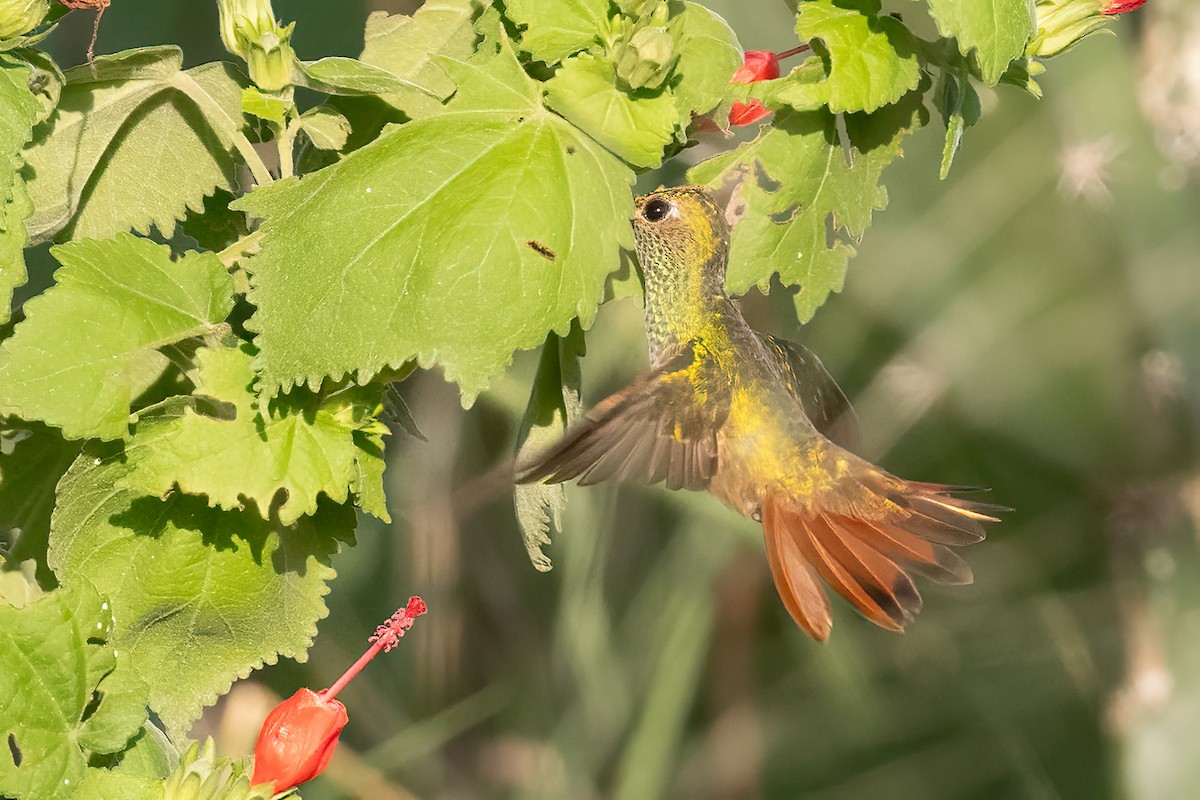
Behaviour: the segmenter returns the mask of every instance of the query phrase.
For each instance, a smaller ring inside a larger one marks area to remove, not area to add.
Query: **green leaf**
[[[23,163],[21,153],[22,149],[29,140],[40,109],[39,103],[29,88],[34,72],[30,65],[14,55],[0,53],[0,107],[4,110],[0,117],[0,206],[8,205],[12,194],[12,187],[18,180],[17,173]],[[12,220],[0,220],[0,231],[8,231]]]
[[[607,25],[609,0],[505,0],[505,16],[522,29],[519,43],[522,50],[531,54],[535,59],[552,65],[595,44],[600,31]]]
[[[961,52],[965,56],[974,55],[982,79],[989,85],[996,85],[1012,61],[1022,56],[1036,26],[1033,0],[928,0],[931,13],[942,36],[956,38]]]
[[[86,66],[70,71],[55,114],[36,131],[36,142],[25,155],[34,175],[27,185],[36,210],[26,224],[33,243],[45,242],[63,230],[69,238],[100,238],[131,229],[148,234],[152,225],[168,237],[189,209],[200,211],[204,197],[218,189],[232,190],[234,169],[231,138],[242,126],[242,89],[226,64],[207,64],[181,73],[178,48],[162,47],[96,58],[96,76]]]
[[[265,94],[256,87],[252,86],[242,90],[242,97],[241,106],[243,113],[281,125],[286,121],[290,104],[278,97]]]
[[[309,138],[315,148],[326,150],[341,151],[346,145],[351,129],[350,124],[346,117],[336,110],[327,106],[319,106],[309,110],[300,117],[301,128]]]
[[[505,40],[498,53],[482,51],[468,63],[441,60],[460,87],[444,114],[399,126],[332,166],[297,181],[284,181],[246,196],[236,205],[263,219],[261,252],[246,263],[253,277],[250,298],[258,310],[248,325],[257,332],[260,377],[268,393],[353,372],[361,382],[388,366],[396,367],[413,358],[426,367],[439,362],[469,402],[509,361],[514,350],[537,346],[551,329],[565,333],[574,317],[589,325],[603,296],[605,277],[619,266],[621,251],[631,249],[632,173],[602,147],[540,104],[538,85],[527,77]]]
[[[795,301],[800,321],[808,321],[832,291],[840,291],[854,243],[861,240],[875,210],[885,207],[887,195],[879,180],[883,169],[900,155],[902,138],[923,119],[919,93],[913,93],[905,102],[872,114],[849,115],[845,118],[849,149],[844,153],[834,116],[826,112],[783,112],[753,141],[730,153],[700,163],[689,172],[690,180],[719,187],[735,171],[749,171],[739,190],[746,212],[732,233],[727,289],[739,295],[755,285],[767,292],[772,275],[777,271],[783,284],[800,286]]]
[[[934,98],[935,104],[946,124],[946,135],[939,177],[944,180],[948,175],[966,129],[977,123],[981,115],[980,99],[965,70],[957,73],[945,70],[940,75],[939,86]]]
[[[51,800],[76,797],[90,755],[118,752],[138,731],[146,718],[146,687],[134,673],[127,657],[116,658],[112,611],[85,579],[69,589],[54,592],[21,609],[0,606],[0,687],[0,738],[22,754],[18,767],[7,753],[0,760],[0,795],[27,800]]]
[[[350,96],[394,94],[407,91],[413,91],[438,100],[437,94],[411,81],[401,78],[382,68],[349,57],[328,57],[312,62],[298,62],[295,79],[295,84],[325,93]]]
[[[174,485],[187,494],[207,495],[209,504],[226,509],[243,508],[245,499],[253,500],[264,519],[274,512],[285,526],[316,512],[321,493],[338,503],[346,501],[351,486],[365,470],[375,476],[381,484],[360,487],[358,491],[382,493],[383,464],[367,465],[368,460],[382,461],[380,448],[360,441],[360,436],[380,435],[388,431],[374,416],[381,406],[379,386],[352,386],[320,395],[301,389],[256,409],[250,348],[246,344],[238,348],[203,348],[196,353],[195,394],[232,407],[237,415],[233,419],[205,416],[183,398],[168,400],[164,407],[138,423],[136,439],[142,449],[122,485],[149,495],[165,495]]]
[[[26,319],[16,327],[15,334],[0,345],[0,411],[60,427],[67,438],[117,439],[125,435],[131,402],[156,377],[165,360],[156,348],[193,336],[205,334],[225,318],[232,306],[232,279],[214,253],[192,253],[173,263],[168,248],[125,233],[110,240],[86,240],[58,246],[52,250],[63,266],[55,274],[57,285],[25,304]]]
[[[550,333],[544,346],[528,404],[518,432],[516,461],[536,453],[558,440],[567,428],[575,422],[582,412],[579,358],[584,354],[585,343],[582,331],[575,327],[565,338]],[[561,529],[562,510],[565,506],[565,489],[563,484],[519,484],[514,487],[514,501],[517,519],[531,563],[538,571],[550,571],[552,564],[541,548],[551,543],[551,535]]]
[[[454,83],[434,59],[435,55],[464,61],[474,52],[478,37],[473,25],[480,12],[490,4],[490,0],[427,0],[413,16],[389,15],[384,12],[374,12],[368,17],[361,60],[422,87],[433,95],[406,90],[382,98],[393,106],[402,109],[414,119],[441,111],[441,102],[455,91]]]
[[[106,769],[88,768],[85,773],[77,794],[71,795],[76,800],[163,800],[162,781],[140,776],[127,774],[121,771],[111,771]]]
[[[780,100],[800,110],[814,110],[825,104],[835,113],[875,110],[885,105],[895,103],[920,84],[920,64],[915,51],[915,40],[904,24],[891,16],[879,16],[880,0],[810,0],[799,5],[796,26],[797,33],[803,41],[819,40],[818,52],[827,74],[823,81],[812,83],[810,70],[803,67],[788,77],[773,82],[792,91],[778,95]]]
[[[655,167],[661,163],[664,148],[673,141],[680,114],[670,91],[627,93],[618,86],[614,65],[606,59],[585,53],[567,59],[545,85],[547,105],[615,154],[632,164],[642,167]]]
[[[33,210],[33,204],[29,198],[23,181],[18,177],[10,186],[10,199],[0,206],[0,324],[7,323],[11,316],[12,297],[14,289],[24,284],[28,278],[24,257],[24,248],[28,242],[24,222]]]
[[[674,38],[677,57],[671,87],[682,128],[687,128],[693,114],[703,114],[715,108],[724,98],[733,74],[742,62],[743,55],[735,33],[721,17],[698,3],[686,2],[682,11],[672,18],[668,27]]]
[[[0,454],[0,530],[18,529],[20,533],[5,560],[9,566],[31,559],[36,562],[38,579],[44,584],[53,585],[53,576],[49,569],[46,558],[51,516],[54,505],[56,484],[79,453],[80,443],[65,440],[54,430],[38,426],[26,434],[8,453]]]
[[[133,465],[145,454],[136,435],[122,453],[112,445],[86,450],[61,481],[52,526],[49,562],[64,585],[72,586],[87,578],[108,596],[117,622],[112,642],[129,657],[149,688],[149,704],[176,736],[237,679],[281,656],[303,660],[315,633],[315,623],[327,614],[323,599],[334,570],[327,566],[337,538],[350,540],[354,525],[354,508],[323,503],[316,514],[290,526],[264,521],[256,511],[226,511],[210,508],[203,499],[177,493],[162,501],[121,487]]]

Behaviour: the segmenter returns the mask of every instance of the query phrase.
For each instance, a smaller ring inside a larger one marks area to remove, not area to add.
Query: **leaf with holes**
[[[800,321],[808,321],[831,292],[840,291],[849,259],[870,222],[873,212],[886,204],[886,192],[879,182],[883,169],[900,155],[902,138],[924,119],[919,97],[915,93],[903,103],[872,113],[846,116],[847,150],[843,152],[835,118],[826,112],[783,112],[753,141],[730,153],[700,163],[689,172],[690,180],[719,187],[726,179],[744,172],[744,180],[739,190],[746,212],[732,233],[727,289],[740,295],[755,285],[767,292],[773,274],[778,273],[783,284],[800,286],[794,300]]]
[[[119,650],[126,652],[149,687],[149,705],[176,736],[237,679],[281,656],[303,660],[316,630],[316,622],[327,614],[323,598],[334,574],[328,559],[336,549],[336,539],[351,540],[355,519],[353,507],[322,502],[316,514],[290,526],[263,520],[256,511],[225,511],[209,507],[204,499],[176,493],[164,500],[121,487],[144,447],[135,435],[123,451],[109,444],[84,451],[60,483],[50,541],[50,564],[64,585],[71,586],[89,579],[110,601],[116,621],[112,641]]]
[[[136,674],[126,653],[118,659],[111,610],[86,580],[78,580],[74,586],[51,593],[20,609],[0,605],[0,719],[0,795],[26,800],[55,800],[75,797],[91,756],[118,752],[136,735],[147,716],[145,706],[147,687]]]

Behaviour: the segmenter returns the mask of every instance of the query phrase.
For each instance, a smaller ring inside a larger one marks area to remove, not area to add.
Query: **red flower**
[[[331,757],[341,731],[349,720],[344,704],[336,700],[328,700],[307,688],[301,688],[292,696],[275,707],[264,722],[255,749],[255,763],[252,784],[272,782],[276,792],[283,791],[313,778],[325,768]]]
[[[1144,4],[1147,0],[1113,0],[1103,10],[1104,15],[1120,15],[1135,10]]]
[[[747,51],[744,56],[743,65],[732,75],[731,82],[743,84],[778,78],[780,74],[779,65],[779,57],[770,51]],[[739,102],[733,103],[729,116],[730,125],[748,125],[768,115],[770,111],[757,100],[752,100],[747,103]]]
[[[348,722],[348,715],[343,704],[333,698],[379,651],[389,652],[401,637],[411,628],[416,617],[428,611],[424,601],[414,595],[405,608],[398,611],[384,624],[378,627],[370,639],[372,646],[330,688],[318,693],[304,687],[274,708],[263,724],[255,748],[255,762],[252,784],[272,783],[274,793],[280,793],[311,779],[323,771],[330,759],[342,730]]]

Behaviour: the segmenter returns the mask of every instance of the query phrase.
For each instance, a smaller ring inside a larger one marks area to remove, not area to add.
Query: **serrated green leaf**
[[[635,166],[654,167],[661,163],[664,148],[673,141],[680,114],[670,91],[627,93],[618,86],[614,66],[606,59],[585,53],[567,59],[545,85],[547,105],[615,154]]]
[[[237,206],[263,219],[261,252],[246,263],[252,274],[251,300],[258,310],[248,325],[257,332],[260,375],[267,392],[355,372],[360,380],[414,358],[424,367],[439,362],[469,402],[509,361],[514,350],[537,346],[549,330],[566,331],[575,316],[588,326],[603,295],[605,277],[619,266],[621,250],[631,248],[632,172],[575,127],[540,106],[538,86],[526,76],[506,42],[498,53],[482,52],[469,63],[442,60],[460,87],[444,114],[400,126],[336,164],[297,181],[281,182],[241,199]]]
[[[939,86],[934,98],[935,105],[941,114],[946,125],[946,136],[940,170],[940,178],[944,180],[948,175],[961,142],[964,131],[977,123],[981,115],[980,99],[965,70],[959,73],[943,71],[939,81]]]
[[[16,327],[14,335],[0,345],[0,411],[60,427],[67,438],[117,439],[125,435],[131,403],[165,359],[155,348],[210,331],[232,309],[233,280],[214,253],[192,253],[173,263],[168,248],[124,233],[110,240],[85,240],[58,246],[52,250],[63,266],[55,274],[57,285],[25,304],[26,319]]]
[[[36,210],[26,223],[32,242],[47,241],[63,230],[71,238],[100,238],[131,229],[148,234],[152,225],[168,237],[189,209],[201,210],[203,198],[218,189],[232,190],[235,164],[230,137],[242,125],[241,88],[229,66],[211,63],[181,73],[178,48],[155,48],[96,58],[96,77],[86,67],[70,71],[55,114],[35,131],[36,142],[25,154],[34,175],[27,185]]]
[[[818,40],[820,44],[818,51],[826,69],[825,80],[813,84],[807,71],[802,69],[774,83],[784,89],[791,81],[793,94],[781,93],[779,99],[800,110],[813,110],[824,104],[834,113],[871,111],[896,102],[919,85],[921,74],[913,36],[902,22],[890,16],[880,16],[880,0],[810,0],[799,5],[796,30],[802,41]]]
[[[671,19],[668,27],[675,41],[676,61],[670,85],[682,127],[686,128],[693,114],[703,114],[715,108],[724,98],[734,71],[741,65],[743,56],[736,35],[723,18],[698,3],[686,1],[681,12]]]
[[[584,354],[585,343],[582,331],[575,327],[565,338],[550,333],[543,348],[528,404],[518,432],[516,460],[520,461],[555,442],[582,412],[579,358]],[[514,487],[514,503],[517,519],[530,560],[538,571],[549,571],[553,565],[541,548],[550,544],[552,534],[560,530],[562,511],[565,505],[565,490],[562,484],[519,484]]]
[[[478,37],[472,24],[483,9],[490,5],[490,0],[427,0],[413,16],[389,15],[384,12],[374,12],[368,17],[361,60],[420,86],[429,91],[433,96],[411,91],[382,96],[385,101],[416,119],[441,110],[441,102],[455,91],[454,83],[434,60],[435,55],[465,61],[474,51]]]
[[[316,514],[290,526],[264,521],[256,511],[226,511],[210,508],[203,499],[180,494],[161,500],[119,487],[143,452],[136,435],[122,453],[110,445],[85,451],[62,480],[52,524],[50,562],[63,585],[72,586],[87,578],[108,596],[117,623],[111,640],[122,653],[126,652],[149,688],[149,705],[176,736],[237,679],[281,656],[302,660],[315,632],[315,623],[327,614],[323,598],[334,572],[327,564],[337,538],[350,539],[354,525],[354,508],[323,503]]]
[[[901,139],[923,118],[919,95],[915,93],[903,104],[890,106],[872,115],[858,114],[845,117],[849,151],[844,153],[834,116],[826,112],[783,112],[754,140],[731,153],[700,163],[689,172],[690,180],[719,187],[736,169],[747,171],[739,192],[745,203],[745,214],[733,230],[726,286],[732,294],[742,294],[755,285],[767,292],[772,275],[778,271],[783,285],[799,285],[795,300],[799,320],[807,322],[832,292],[840,291],[854,243],[861,240],[874,211],[886,205],[886,192],[879,182],[882,170],[901,153]]]
[[[13,293],[14,289],[24,284],[28,278],[24,257],[24,248],[28,242],[24,222],[34,209],[22,180],[18,177],[10,186],[10,197],[8,201],[0,205],[0,325],[10,320]]]
[[[974,55],[982,79],[989,85],[995,85],[1008,68],[1010,63],[1023,55],[1026,45],[1034,34],[1036,23],[1034,0],[928,0],[931,13],[941,35],[956,38],[961,52],[964,56]]]
[[[31,559],[36,563],[38,579],[44,584],[53,585],[53,576],[46,561],[46,552],[57,483],[78,454],[81,444],[63,439],[55,430],[38,426],[14,445],[10,453],[0,454],[0,530],[20,530],[15,543],[6,558],[6,566]]]
[[[552,65],[595,44],[599,33],[608,19],[609,5],[608,0],[505,0],[505,16],[521,28],[519,47],[538,60]]]
[[[351,129],[350,124],[346,117],[336,110],[327,106],[320,106],[309,110],[300,117],[301,128],[309,138],[315,148],[326,150],[341,151],[346,145]]]
[[[146,720],[145,700],[147,688],[134,673],[127,659],[115,656],[112,611],[85,579],[69,589],[56,591],[21,609],[0,605],[0,673],[6,677],[0,683],[0,737],[22,754],[19,767],[10,757],[0,758],[0,795],[26,800],[51,800],[75,797],[91,755],[120,751]]]
[[[29,87],[35,71],[29,64],[14,55],[0,54],[0,109],[4,109],[0,116],[0,208],[9,204],[14,184],[18,181],[17,173],[22,163],[21,150],[29,140],[40,109],[39,103]],[[12,221],[6,214],[4,219],[0,219],[0,231],[9,231]]]
[[[360,448],[357,434],[378,435],[387,429],[374,417],[381,407],[380,386],[352,387],[320,395],[301,389],[275,399],[266,409],[256,407],[257,397],[251,386],[255,378],[249,346],[237,348],[203,348],[196,353],[195,394],[233,407],[235,418],[218,418],[198,413],[193,404],[169,401],[159,412],[139,422],[136,435],[141,450],[122,486],[152,495],[164,495],[174,486],[189,494],[205,495],[211,505],[227,509],[243,508],[246,499],[253,500],[264,519],[276,512],[281,523],[288,526],[304,515],[315,514],[321,494],[338,503],[346,501],[352,484],[365,472],[375,475],[381,484],[359,487],[359,491],[381,494],[382,464],[368,465],[366,461],[382,459],[379,447]]]

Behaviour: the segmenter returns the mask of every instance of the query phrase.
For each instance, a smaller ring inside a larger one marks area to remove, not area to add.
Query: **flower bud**
[[[270,92],[280,91],[291,84],[296,57],[290,45],[290,37],[295,23],[282,27],[276,20],[269,0],[218,0],[221,38],[228,51],[246,61],[251,78],[259,89]]]
[[[764,80],[772,80],[780,77],[779,59],[772,51],[747,51],[744,56],[743,65],[736,70],[731,79],[733,83],[752,83]],[[730,125],[748,125],[768,115],[771,112],[756,99],[748,102],[734,102],[729,114]]]
[[[0,40],[12,38],[26,33],[39,25],[47,14],[49,5],[48,0],[0,0]]]
[[[1035,35],[1026,49],[1026,56],[1047,58],[1059,54],[1069,49],[1090,35],[1102,29],[1106,24],[1107,5],[1114,5],[1105,0],[1038,0],[1035,7],[1037,26]]]
[[[315,777],[325,769],[334,751],[340,734],[349,720],[344,704],[334,699],[336,694],[356,676],[366,664],[380,652],[389,652],[412,626],[416,617],[427,612],[426,605],[420,597],[414,596],[370,637],[371,647],[330,688],[318,693],[304,687],[271,711],[261,728],[255,749],[255,761],[252,780],[254,784],[271,784],[275,793],[284,792]]]
[[[657,89],[669,78],[676,59],[673,40],[664,27],[643,27],[633,32],[626,41],[619,43],[614,47],[613,58],[618,76],[633,89]]]
[[[263,725],[255,749],[255,762],[252,784],[272,782],[276,792],[281,792],[312,779],[326,767],[348,718],[344,705],[336,700],[328,700],[307,688],[301,688],[293,696],[279,704],[268,716]]]

